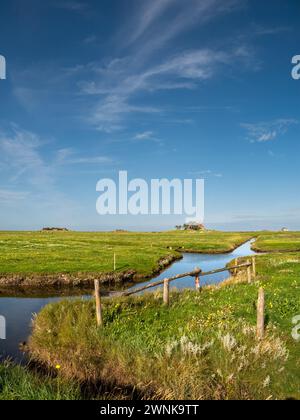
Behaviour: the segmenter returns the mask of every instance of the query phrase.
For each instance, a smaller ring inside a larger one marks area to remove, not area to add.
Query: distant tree
[[[182,226],[181,225],[177,225],[176,228],[178,230],[182,230]]]

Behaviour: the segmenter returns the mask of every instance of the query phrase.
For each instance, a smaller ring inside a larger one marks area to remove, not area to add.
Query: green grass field
[[[36,232],[0,232],[0,274],[69,274],[84,273],[95,274],[112,272],[114,268],[113,260],[115,252],[117,263],[117,272],[124,272],[128,270],[134,270],[141,276],[151,275],[158,267],[158,261],[166,256],[181,255],[175,250],[180,248],[187,251],[210,252],[229,252],[252,236],[252,234],[244,233],[206,232],[205,233],[172,231],[159,233],[94,233],[66,232],[58,233]]]
[[[59,387],[55,378],[42,379],[20,367],[0,366],[0,399],[85,399],[78,384],[88,381],[94,383],[100,380],[116,391],[103,397],[107,399],[126,398],[121,390],[132,389],[142,398],[181,399],[273,399],[300,398],[300,343],[292,339],[293,318],[300,314],[300,254],[297,250],[300,233],[232,233],[210,232],[203,233],[171,232],[142,234],[132,233],[104,233],[100,234],[76,233],[4,233],[0,234],[1,266],[4,273],[22,273],[86,272],[111,271],[111,257],[116,250],[123,265],[144,274],[149,273],[160,258],[181,249],[205,252],[227,252],[252,237],[258,237],[254,247],[269,253],[257,257],[257,278],[253,284],[233,281],[218,287],[204,289],[200,294],[194,291],[172,292],[170,309],[163,306],[161,291],[143,296],[105,300],[103,309],[105,326],[102,330],[96,327],[94,302],[85,300],[67,301],[47,306],[38,315],[30,345],[33,358],[54,369],[57,364],[61,365]],[[266,338],[261,342],[257,341],[255,335],[257,293],[262,285],[266,293]],[[99,261],[93,257],[95,251]]]
[[[254,249],[258,251],[271,252],[287,252],[296,251],[300,252],[300,232],[291,232],[289,233],[263,234],[259,236],[255,244]]]
[[[45,371],[38,371],[29,366],[19,366],[7,361],[0,364],[0,401],[9,400],[68,400],[72,401],[85,400],[109,400],[113,399],[124,400],[133,399],[136,394],[134,390],[126,389],[112,390],[107,386],[100,384],[95,385],[85,384],[75,379],[66,379],[57,368],[48,373]]]
[[[40,376],[26,368],[15,366],[8,362],[6,363],[0,364],[0,401],[3,400],[77,400],[82,398],[79,385],[70,381],[68,381],[58,376],[55,378]]]

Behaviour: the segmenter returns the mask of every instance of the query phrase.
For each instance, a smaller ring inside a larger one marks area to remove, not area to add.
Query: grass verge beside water
[[[99,329],[95,328],[95,317],[94,302],[80,301],[49,305],[38,315],[30,345],[34,357],[52,367],[57,363],[61,364],[63,373],[66,377],[94,381],[103,380],[121,386],[134,386],[150,398],[185,399],[271,399],[300,398],[300,369],[299,344],[292,337],[292,318],[300,313],[299,290],[300,254],[266,255],[257,258],[258,276],[254,284],[233,284],[203,290],[200,294],[193,291],[172,292],[171,305],[168,309],[163,306],[160,292],[139,297],[109,300],[105,303],[104,312],[105,328]],[[256,304],[258,288],[262,285],[265,289],[267,332],[265,340],[260,343],[255,339]]]
[[[55,378],[40,376],[36,373],[32,372],[27,368],[16,366],[8,362],[0,363],[0,400],[77,400],[82,398],[79,385],[68,380],[62,379],[59,376]]]

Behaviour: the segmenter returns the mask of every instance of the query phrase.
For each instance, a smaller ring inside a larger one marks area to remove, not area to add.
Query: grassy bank
[[[291,232],[289,233],[263,234],[258,237],[253,247],[256,251],[261,252],[300,252],[300,232]]]
[[[0,365],[0,401],[9,400],[76,400],[110,400],[114,399],[123,400],[131,400],[140,397],[136,390],[129,387],[126,388],[122,387],[112,389],[110,384],[96,383],[92,384],[79,381],[75,378],[67,378],[62,375],[60,370],[56,367],[47,373],[45,369],[42,370],[28,366],[23,366],[15,365],[10,362],[2,362]]]
[[[235,284],[203,290],[200,294],[193,291],[172,292],[170,309],[163,307],[160,293],[124,299],[106,301],[104,311],[105,328],[99,330],[95,326],[95,316],[94,303],[85,301],[67,302],[48,306],[38,315],[30,345],[34,357],[52,367],[58,363],[62,366],[62,372],[67,377],[95,381],[100,379],[122,386],[133,385],[150,397],[173,399],[253,399],[300,398],[299,344],[291,336],[292,318],[300,313],[299,290],[300,254],[273,254],[259,257],[257,262],[258,276],[254,284]],[[258,289],[262,284],[266,291],[267,313],[267,334],[264,341],[257,342],[255,336],[256,304]]]
[[[47,277],[49,286],[59,283],[67,285],[82,285],[96,277],[112,283],[124,280],[151,276],[161,270],[172,261],[182,255],[177,250],[204,252],[212,253],[229,252],[252,236],[248,233],[204,232],[191,232],[171,231],[173,232],[147,233],[113,232],[109,233],[51,232],[0,232],[0,285],[6,286],[12,285],[30,285],[42,287]],[[116,254],[116,270],[113,274],[114,266],[114,254]]]

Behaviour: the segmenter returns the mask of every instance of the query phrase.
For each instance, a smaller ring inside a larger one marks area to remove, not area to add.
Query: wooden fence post
[[[257,306],[257,337],[260,341],[264,338],[265,326],[265,293],[263,288],[261,287],[259,290]]]
[[[100,289],[99,280],[95,280],[95,290],[96,308],[96,313],[97,323],[98,327],[102,326],[103,324],[102,312],[101,301]]]
[[[238,265],[238,261],[237,257],[234,261],[234,266],[237,266]],[[238,268],[235,268],[234,273],[235,277],[236,276],[238,272]]]
[[[114,253],[114,271],[116,271],[116,253]]]
[[[164,304],[167,306],[169,306],[169,292],[170,288],[169,279],[166,278],[167,279],[164,279],[163,297]]]
[[[199,267],[196,267],[194,271],[198,273],[195,275],[195,287],[198,292],[201,288],[200,285],[200,281],[201,271]]]
[[[247,264],[249,264],[249,266],[247,268],[247,279],[249,284],[250,284],[252,279],[251,278],[251,264],[249,260],[248,259]]]
[[[255,280],[256,276],[256,260],[254,256],[252,259],[252,269],[253,277]]]

